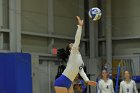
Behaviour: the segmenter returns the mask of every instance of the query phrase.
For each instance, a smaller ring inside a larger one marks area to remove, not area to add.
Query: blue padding
[[[0,93],[32,93],[32,86],[31,69],[31,58],[30,54],[24,53],[0,53]]]
[[[133,76],[132,78],[136,83],[140,83],[140,76]]]

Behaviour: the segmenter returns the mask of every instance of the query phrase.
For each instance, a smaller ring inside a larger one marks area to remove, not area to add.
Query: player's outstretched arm
[[[98,84],[94,81],[89,81],[91,80],[87,81],[87,85],[94,86],[96,86]]]
[[[80,43],[82,31],[82,26],[83,28],[84,21],[82,20],[81,19],[79,16],[76,16],[78,24],[78,28],[75,36],[75,41],[73,47],[74,47],[78,48]]]
[[[87,76],[83,69],[83,67],[79,72],[80,76],[83,78],[87,85],[94,86],[96,86],[97,83],[94,81],[90,81]]]

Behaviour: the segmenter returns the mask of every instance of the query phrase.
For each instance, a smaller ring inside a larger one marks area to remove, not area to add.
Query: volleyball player
[[[124,74],[125,79],[120,83],[120,92],[118,93],[138,93],[136,86],[136,84],[134,80],[132,80],[130,75],[129,71],[125,71]]]
[[[113,82],[110,78],[109,80],[109,74],[107,70],[106,69],[102,70],[102,72],[101,79],[99,80],[98,87],[98,93],[114,93]]]
[[[77,17],[78,23],[78,27],[75,37],[75,42],[68,45],[67,49],[68,55],[69,53],[69,58],[66,68],[60,77],[56,79],[54,85],[56,93],[70,93],[74,92],[72,91],[73,87],[72,89],[72,83],[77,75],[79,73],[84,80],[87,84],[88,85],[95,86],[96,84],[96,82],[92,81],[89,80],[83,69],[84,65],[81,54],[80,55],[79,48],[80,50],[79,46],[81,38],[82,28],[84,23],[83,20],[82,21],[78,15]]]

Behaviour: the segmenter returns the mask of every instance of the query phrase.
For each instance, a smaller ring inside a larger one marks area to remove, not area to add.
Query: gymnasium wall
[[[1,1],[2,5],[0,5],[0,11],[3,13],[0,13],[0,17],[4,20],[0,20],[0,26],[2,23],[2,26],[0,27],[1,29],[5,29],[5,30],[9,29],[9,16],[8,7],[9,9],[8,2],[10,1],[6,0],[1,0],[0,3]],[[3,34],[3,50],[8,50],[9,48],[9,34],[8,33],[0,33],[0,38],[2,34]],[[0,46],[1,46],[1,45],[0,44]]]
[[[140,0],[112,0],[112,31],[113,37],[119,37],[123,39],[119,40],[114,40],[113,43],[113,55],[127,55],[129,54],[140,53],[140,45],[139,41],[140,37],[140,25],[139,27],[140,21],[140,11],[139,13],[140,5],[139,7]],[[128,38],[127,40],[123,38]]]
[[[21,3],[21,8],[22,12],[20,13],[22,13],[21,18],[21,28],[22,32],[28,32],[39,33],[43,33],[43,34],[47,33],[48,29],[47,20],[48,11],[47,13],[47,0],[22,0]],[[38,37],[26,35],[22,35],[21,44],[22,42],[22,51],[36,52],[40,52],[44,53],[45,52],[46,54],[47,50],[47,46],[48,42],[47,38]]]
[[[75,18],[75,16],[81,14],[78,12],[83,11],[82,2],[79,0],[54,0],[53,5],[53,12],[54,10],[53,17],[53,30],[54,28],[53,32],[51,32],[54,35],[59,35],[67,37],[74,37],[77,28],[76,24],[77,25]],[[48,21],[48,0],[21,0],[21,14],[22,12],[21,19],[21,25],[22,33],[27,32],[35,33],[40,34],[49,34],[50,32],[48,26],[50,24]],[[26,35],[24,35],[26,34],[22,35],[21,44],[22,42],[22,51],[28,52],[47,53],[48,51],[48,47],[52,39],[46,37],[42,37]],[[65,45],[69,42],[73,42],[72,40],[54,39],[54,43],[53,47],[60,48],[65,47]],[[82,15],[81,17],[83,18]]]

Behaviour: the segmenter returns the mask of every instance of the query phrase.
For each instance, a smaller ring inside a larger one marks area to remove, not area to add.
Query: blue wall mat
[[[0,93],[32,93],[32,85],[31,68],[31,58],[30,54],[24,53],[0,53]]]

